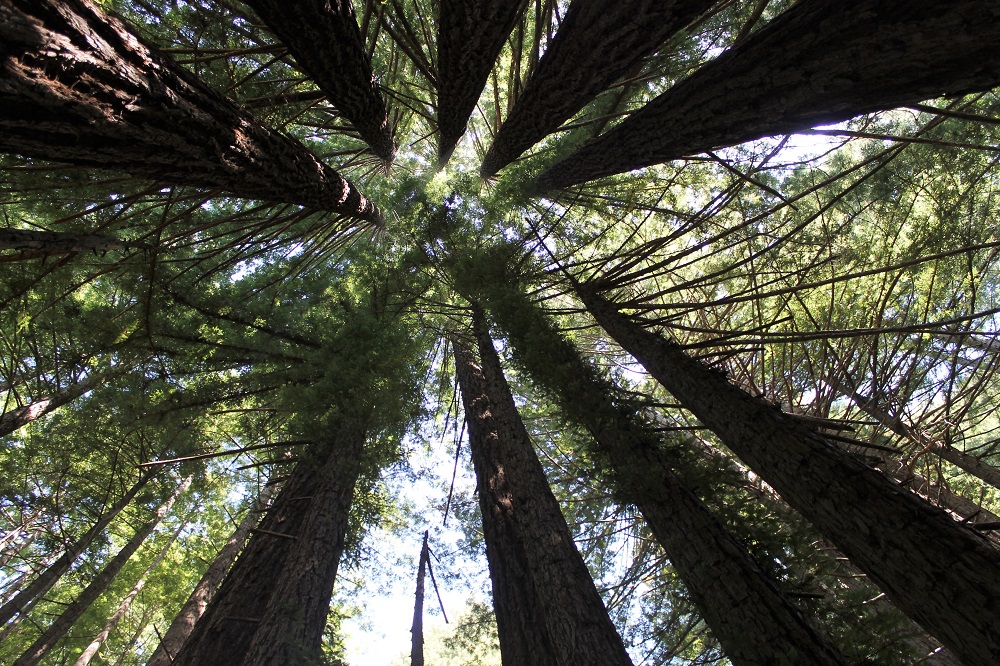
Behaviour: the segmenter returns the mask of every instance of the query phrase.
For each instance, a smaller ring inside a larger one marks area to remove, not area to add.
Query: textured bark
[[[364,431],[357,425],[347,425],[313,450],[307,459],[300,461],[226,578],[189,638],[172,662],[175,666],[211,664],[218,666],[273,663],[281,664],[295,663],[300,657],[306,661],[318,651],[346,529],[347,513],[357,475]]]
[[[571,666],[632,664],[577,549],[519,416],[490,337],[477,320],[476,327],[481,366],[463,340],[454,337],[456,369],[468,423],[470,446],[475,469],[503,663],[524,666]]]
[[[69,385],[53,395],[40,397],[30,403],[11,410],[0,416],[0,436],[7,435],[73,401],[89,391],[97,382],[92,379],[86,379],[74,384]]]
[[[900,609],[970,665],[998,663],[1000,655],[1000,555],[980,537],[910,491],[901,488],[823,438],[809,426],[731,384],[723,375],[690,358],[677,346],[622,315],[609,301],[582,286],[578,291],[589,311],[609,334],[729,448],[872,579]]]
[[[253,528],[259,521],[259,512],[266,506],[274,486],[269,486],[240,523],[237,528],[205,572],[193,591],[162,637],[160,643],[148,661],[146,666],[169,666],[184,645],[215,595],[220,585],[247,541]]]
[[[523,294],[505,294],[505,307],[493,308],[517,356],[537,384],[549,390],[568,417],[584,426],[595,439],[598,454],[611,463],[620,497],[640,510],[727,656],[734,664],[768,666],[810,664],[844,664],[843,657],[819,635],[740,544],[678,476],[678,455],[666,453],[658,436],[644,424],[634,409],[613,403],[611,395],[612,388],[585,364],[571,344],[561,336]]]
[[[158,508],[153,518],[140,527],[126,544],[104,567],[91,581],[87,586],[63,611],[59,616],[21,656],[14,662],[13,666],[35,666],[65,635],[73,625],[89,608],[114,580],[122,568],[151,534],[176,501],[190,486],[191,477],[187,477],[176,489],[174,493]]]
[[[63,554],[39,576],[0,609],[0,625],[6,624],[17,614],[24,611],[33,601],[48,592],[55,584],[71,567],[76,560],[107,527],[132,500],[155,474],[145,473],[139,479],[117,502],[104,512],[94,525],[72,545],[68,546]]]
[[[153,48],[146,45],[121,22],[103,14],[90,0],[1,0],[0,5],[0,150],[80,165],[118,169],[163,182],[223,190],[240,197],[290,203],[373,222],[381,221],[378,209],[337,172],[323,164],[301,144],[266,127]]]
[[[557,33],[497,134],[484,159],[481,169],[482,178],[490,178],[544,137],[553,132],[599,94],[628,73],[640,60],[656,51],[665,41],[704,11],[715,4],[717,0],[575,0],[569,7]]]
[[[465,130],[470,117],[486,84],[493,66],[507,38],[526,4],[524,0],[441,0],[438,27],[438,57],[437,68],[439,145],[438,156],[440,166],[446,164]]]
[[[411,627],[411,649],[410,666],[424,666],[423,641],[423,611],[425,574],[427,562],[429,558],[428,532],[425,531],[419,558],[413,620]]]
[[[539,177],[535,189],[543,192],[767,136],[784,134],[934,97],[983,90],[1000,85],[1000,5],[992,0],[801,0],[776,19],[645,106],[609,132],[588,143]]]
[[[7,228],[0,228],[0,250],[13,250],[21,252],[19,257],[12,257],[8,255],[0,255],[0,261],[9,261],[13,259],[23,259],[60,254],[88,252],[104,252],[129,248],[149,248],[146,244],[119,240],[108,236]]]
[[[287,47],[295,59],[343,116],[348,119],[375,154],[387,164],[392,162],[396,151],[385,102],[374,77],[370,60],[364,46],[351,0],[301,0],[293,3],[286,0],[246,0],[248,4]]]

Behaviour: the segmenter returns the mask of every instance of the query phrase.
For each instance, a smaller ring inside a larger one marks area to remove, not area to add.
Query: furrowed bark
[[[490,308],[508,334],[515,355],[537,384],[551,393],[568,417],[584,426],[595,439],[597,452],[610,463],[621,498],[639,509],[712,631],[733,664],[767,666],[810,664],[845,664],[844,658],[815,630],[747,552],[677,474],[678,463],[664,449],[659,437],[646,428],[634,409],[612,402],[612,388],[582,361],[575,349],[521,293],[506,293],[500,307]]]
[[[357,475],[364,429],[345,425],[343,432],[335,434],[312,451],[309,458],[298,463],[273,504],[250,539],[183,647],[171,663],[176,666],[210,664],[221,666],[267,663],[296,663],[261,653],[266,647],[282,654],[300,647],[307,657],[318,648],[342,546],[349,500]],[[295,606],[294,616],[280,618],[276,615],[289,613],[289,603]],[[317,624],[316,644],[308,644]],[[316,612],[322,608],[322,623],[317,622]],[[298,589],[303,585],[313,586],[307,590]],[[290,642],[302,639],[301,646]],[[289,601],[301,593],[302,599]],[[259,643],[266,636],[269,644]]]
[[[578,294],[599,324],[682,404],[717,435],[724,444],[871,578],[903,612],[922,626],[968,664],[986,666],[1000,661],[1000,555],[983,539],[913,493],[899,487],[825,439],[809,426],[733,385],[723,375],[688,357],[679,347],[621,314],[614,305],[588,287],[578,286]]]
[[[556,34],[511,112],[498,131],[484,159],[480,173],[483,178],[490,178],[540,140],[554,131],[603,91],[624,76],[640,61],[657,50],[665,41],[717,1],[710,0],[575,0],[570,6]]]
[[[302,0],[292,3],[285,0],[248,0],[247,3],[286,46],[299,64],[343,116],[348,119],[364,140],[384,163],[391,164],[396,151],[385,102],[373,75],[371,62],[364,47],[352,0]]]
[[[145,44],[119,20],[104,15],[90,0],[1,0],[0,5],[0,150],[79,165],[118,169],[166,183],[219,189],[240,197],[295,204],[373,223],[382,222],[378,208],[337,172],[321,162],[304,145],[265,126],[152,47]]]
[[[646,105],[609,132],[593,140],[542,174],[534,186],[539,193],[763,137],[791,133],[824,124],[836,123],[864,113],[888,109],[934,97],[985,90],[1000,85],[1000,4],[987,0],[802,0],[763,28]]]
[[[496,353],[478,315],[474,318],[481,363],[462,339],[453,338],[457,374],[468,422],[470,446],[475,469],[503,663],[508,664],[548,666],[625,665],[632,664],[577,549],[519,416]]]
[[[155,475],[148,472],[143,474],[119,500],[103,513],[94,525],[72,545],[68,546],[63,554],[39,576],[0,609],[0,625],[6,624],[16,615],[24,611],[36,599],[47,593],[72,566],[75,561],[108,526]]]
[[[129,248],[149,248],[147,244],[119,240],[108,236],[9,228],[0,228],[0,250],[12,250],[21,252],[21,257],[13,257],[9,255],[0,255],[0,261],[8,261],[20,258],[31,258],[61,254],[88,252],[104,252]]]
[[[446,164],[465,130],[470,117],[486,84],[493,66],[507,38],[526,4],[525,0],[441,0],[438,27],[438,94],[439,166]]]
[[[77,597],[24,653],[14,662],[13,666],[35,666],[57,643],[108,587],[131,557],[142,545],[170,510],[174,503],[190,486],[191,476],[178,485],[174,492],[157,510],[153,518],[140,527],[127,543],[103,568]]]

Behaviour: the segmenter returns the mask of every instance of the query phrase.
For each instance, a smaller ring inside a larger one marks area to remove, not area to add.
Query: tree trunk
[[[429,558],[428,532],[425,531],[419,558],[417,579],[413,619],[411,627],[411,659],[410,666],[424,666],[423,642],[423,611],[425,574],[427,562]]]
[[[547,191],[763,137],[789,133],[935,97],[989,89],[1000,84],[1000,4],[990,0],[801,0],[779,17],[645,106],[612,130],[589,143],[538,177],[536,191]]]
[[[214,597],[221,583],[242,550],[252,530],[259,521],[259,512],[265,509],[275,486],[268,486],[251,508],[203,575],[193,591],[162,637],[160,643],[148,661],[146,666],[169,666],[185,644],[199,620]]]
[[[646,427],[632,407],[612,403],[610,386],[582,361],[572,344],[560,335],[522,293],[507,293],[493,309],[508,337],[516,355],[535,382],[549,391],[567,416],[584,426],[596,440],[598,454],[610,462],[621,498],[639,509],[728,657],[735,664],[765,666],[812,664],[844,664],[844,658],[813,628],[748,553],[674,471],[685,464]]]
[[[240,197],[290,203],[372,222],[381,221],[379,210],[338,173],[322,163],[301,144],[266,127],[152,47],[146,45],[119,20],[106,16],[88,0],[1,0],[0,15],[0,150],[80,165],[120,169],[134,175],[168,183],[224,190]]]
[[[453,337],[457,374],[468,423],[470,445],[476,476],[503,663],[509,665],[570,666],[632,664],[578,551],[519,416],[496,353],[479,316],[473,318],[482,364],[478,363],[464,341]]]
[[[387,164],[391,163],[396,151],[385,103],[374,77],[370,60],[365,48],[351,0],[302,0],[292,3],[282,0],[247,0],[248,4],[287,47],[295,59],[342,115],[348,119],[377,156]]]
[[[91,581],[88,585],[77,597],[24,653],[14,662],[13,666],[34,666],[47,654],[113,581],[121,569],[145,541],[174,504],[177,498],[185,492],[191,483],[191,476],[180,483],[168,500],[161,505],[151,520],[147,521]]]
[[[1000,555],[981,538],[911,492],[901,488],[829,442],[804,423],[732,385],[723,375],[690,358],[677,346],[619,313],[615,306],[589,288],[581,286],[577,290],[587,308],[606,331],[731,450],[867,574],[908,615],[969,664],[995,665],[1000,659],[1000,609],[995,602],[1000,596]]]
[[[83,252],[104,252],[129,248],[149,248],[146,244],[119,240],[111,237],[99,235],[44,231],[28,229],[0,228],[0,250],[12,250],[20,252],[17,256],[9,255],[0,255],[0,261],[22,260],[61,254],[73,254]]]
[[[439,148],[438,152],[439,166],[446,164],[465,130],[469,119],[485,86],[498,55],[526,4],[525,0],[441,0],[438,24],[438,53],[437,72]]]
[[[69,385],[53,395],[40,397],[29,403],[11,410],[0,416],[0,436],[5,436],[73,401],[89,391],[97,382],[92,376],[74,384]]]
[[[128,593],[122,600],[102,630],[84,650],[75,662],[73,666],[87,666],[97,654],[100,648],[105,642],[129,609],[136,598],[145,586],[148,577],[159,565],[188,524],[188,519],[185,519],[178,527],[171,537],[154,558]]]
[[[553,132],[599,94],[628,73],[641,60],[654,52],[669,38],[714,4],[717,0],[575,0],[568,9],[558,31],[496,136],[483,161],[480,174],[484,178],[491,177],[544,137]]]
[[[0,625],[6,624],[17,614],[25,609],[32,601],[48,592],[83,552],[87,550],[96,537],[104,532],[107,527],[132,500],[154,475],[153,473],[144,473],[139,479],[111,508],[106,511],[90,529],[73,544],[67,547],[63,554],[39,576],[0,609]]]
[[[345,418],[340,431],[333,434],[298,464],[250,540],[172,664],[176,666],[272,664],[296,663],[290,654],[311,658],[319,649],[347,525],[349,505],[359,470],[365,434],[360,419],[351,422]]]

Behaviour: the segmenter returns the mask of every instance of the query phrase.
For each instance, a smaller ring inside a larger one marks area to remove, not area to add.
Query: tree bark
[[[526,4],[525,0],[441,0],[438,24],[438,55],[437,70],[439,147],[438,154],[439,166],[446,164],[465,130],[469,119],[485,86],[497,57]]]
[[[911,492],[901,488],[823,438],[809,426],[731,384],[723,375],[690,358],[677,346],[628,318],[589,287],[578,286],[578,293],[589,311],[607,332],[732,451],[868,575],[900,609],[970,665],[998,663],[1000,652],[1000,555],[981,538]]]
[[[321,162],[300,143],[265,126],[152,47],[145,44],[120,21],[105,15],[89,0],[1,0],[0,5],[0,150],[73,164],[117,169],[163,182],[223,190],[240,197],[295,204],[373,223],[382,222],[378,209],[338,173]]]
[[[75,400],[92,389],[97,382],[91,377],[70,385],[55,394],[38,398],[32,402],[4,413],[0,418],[0,436],[5,436]]]
[[[610,131],[588,143],[538,177],[535,190],[543,192],[767,136],[785,134],[939,96],[984,90],[1000,85],[1000,5],[990,0],[801,0],[775,20],[665,92]]]
[[[122,600],[102,630],[84,650],[74,663],[74,666],[88,666],[121,620],[131,607],[133,602],[145,586],[149,574],[157,568],[182,532],[188,526],[188,519],[185,519],[177,528],[171,537],[156,555],[126,596]]]
[[[193,591],[162,637],[160,643],[148,661],[146,666],[169,666],[184,645],[215,595],[220,585],[247,541],[252,530],[259,521],[259,512],[266,507],[274,486],[268,486],[263,492],[205,572]]]
[[[17,614],[22,612],[32,601],[48,592],[55,584],[71,567],[76,560],[107,527],[134,498],[155,474],[147,472],[113,505],[104,513],[91,528],[74,543],[66,548],[65,552],[39,576],[0,609],[0,625],[6,624]]]
[[[374,77],[370,60],[365,48],[351,0],[303,0],[293,3],[282,0],[247,0],[248,4],[287,47],[295,59],[343,116],[348,119],[377,156],[386,164],[392,163],[396,150],[385,102]]]
[[[115,579],[118,573],[154,530],[176,501],[190,486],[191,476],[178,485],[173,494],[158,509],[153,518],[145,523],[126,544],[103,568],[77,597],[24,653],[14,662],[13,666],[35,666],[49,652]]]
[[[632,407],[612,403],[611,387],[582,361],[572,344],[560,335],[522,293],[506,293],[501,306],[491,309],[508,335],[515,354],[535,382],[549,391],[569,418],[583,425],[596,440],[597,453],[610,463],[621,498],[639,509],[727,656],[734,664],[764,666],[811,664],[844,664],[844,658],[815,630],[747,552],[678,475],[677,454],[669,454],[658,436],[649,430]]]
[[[84,252],[104,252],[129,248],[149,248],[147,244],[119,240],[108,236],[9,228],[0,228],[0,250],[18,250],[21,256],[0,255],[0,261],[6,261],[35,258],[60,254],[72,254]]]
[[[612,84],[627,74],[641,60],[654,52],[669,38],[714,4],[715,0],[576,0],[570,6],[555,36],[507,118],[498,131],[483,161],[480,174],[484,178],[490,178],[544,137],[551,133]]]
[[[219,589],[181,651],[173,659],[174,666],[272,664],[296,663],[296,659],[315,658],[318,652],[346,531],[350,501],[359,471],[365,432],[360,421],[345,418],[340,430],[310,452],[308,458],[300,461]]]
[[[474,323],[482,364],[477,362],[467,343],[457,337],[452,338],[457,374],[468,423],[470,447],[476,474],[503,664],[550,666],[632,664],[577,549],[520,418],[489,336],[477,314]]]
[[[423,639],[423,611],[425,574],[427,562],[429,558],[428,532],[425,531],[419,558],[413,619],[411,627],[411,657],[410,666],[424,666]]]

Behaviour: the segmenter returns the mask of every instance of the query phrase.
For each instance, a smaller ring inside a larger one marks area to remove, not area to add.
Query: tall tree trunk
[[[526,4],[526,0],[441,0],[439,4],[437,80],[438,95],[439,165],[446,164],[465,130],[469,119],[485,86],[498,55]]]
[[[155,473],[145,472],[139,479],[118,501],[102,514],[95,524],[75,542],[66,548],[65,552],[39,576],[7,603],[0,607],[0,625],[7,623],[17,614],[27,608],[29,604],[49,591],[64,573],[68,571],[76,560],[107,527],[125,507],[129,505],[136,495],[153,477]]]
[[[468,423],[470,446],[475,469],[503,663],[509,665],[570,666],[632,664],[583,561],[580,556],[517,410],[492,343],[479,315],[474,315],[474,329],[482,362],[481,366],[464,340],[453,338],[457,374]]]
[[[107,376],[103,375],[99,377],[90,377],[65,387],[52,395],[40,397],[29,403],[8,411],[0,416],[0,436],[9,435],[24,426],[75,400],[86,393]]]
[[[345,418],[339,430],[313,449],[306,459],[300,461],[224,581],[189,638],[171,663],[177,666],[268,664],[296,663],[293,657],[312,658],[318,652],[346,531],[350,501],[359,472],[365,433],[361,418]]]
[[[669,38],[714,4],[717,0],[575,0],[570,6],[555,36],[507,118],[498,131],[484,159],[481,169],[482,178],[491,177],[533,145],[556,129],[612,84],[627,74],[641,60],[654,52]]]
[[[524,294],[509,288],[491,310],[507,333],[515,355],[537,384],[552,394],[566,415],[586,428],[596,440],[598,454],[610,463],[621,497],[640,510],[727,656],[735,664],[765,666],[812,664],[844,664],[844,659],[808,622],[748,553],[674,471],[686,465],[641,420],[633,407],[612,403],[612,387],[582,361],[572,344],[560,335]]]
[[[989,89],[1000,84],[1000,5],[990,0],[801,0],[779,17],[645,106],[612,130],[590,142],[540,176],[535,186],[539,193],[763,137],[788,133],[934,97]]]
[[[301,67],[314,81],[337,110],[346,117],[377,156],[387,164],[392,163],[396,150],[384,99],[375,81],[370,60],[365,48],[351,0],[302,0],[292,3],[282,0],[246,0],[248,4],[287,47]]]
[[[19,252],[18,256],[10,255],[0,255],[0,261],[20,260],[62,254],[73,254],[83,252],[104,252],[129,248],[149,248],[147,244],[119,240],[115,238],[101,235],[43,231],[31,229],[0,228],[0,250],[13,250]]]
[[[14,662],[13,666],[35,666],[47,654],[113,581],[121,569],[141,546],[169,511],[175,502],[190,486],[191,476],[178,485],[174,492],[157,510],[153,518],[145,523],[126,544],[103,568],[77,597],[24,653]]]
[[[977,535],[919,497],[897,485],[821,437],[813,428],[731,384],[723,375],[688,357],[679,347],[628,318],[589,287],[579,286],[578,291],[585,305],[601,326],[680,402],[717,435],[724,444],[854,562],[908,615],[969,664],[994,664],[1000,661],[1000,564],[1000,554]]]
[[[265,126],[152,47],[146,45],[119,20],[106,16],[89,0],[1,0],[0,5],[0,150],[80,165],[113,168],[168,183],[220,189],[241,197],[296,204],[376,223],[381,220],[379,210],[338,173],[321,162],[300,143]]]
[[[425,531],[419,558],[413,619],[411,627],[411,649],[410,666],[424,666],[423,639],[423,615],[424,587],[426,567],[429,557],[428,532]]]
[[[158,646],[147,662],[147,666],[169,666],[184,645],[215,595],[220,585],[247,541],[252,530],[260,520],[260,514],[266,507],[275,486],[268,486],[251,508],[203,575],[189,597],[164,634]]]
[[[101,631],[85,649],[74,663],[74,666],[88,666],[121,620],[131,607],[134,601],[144,588],[149,575],[157,568],[182,532],[188,525],[189,519],[184,519],[170,538],[153,559],[128,593],[122,600]]]

